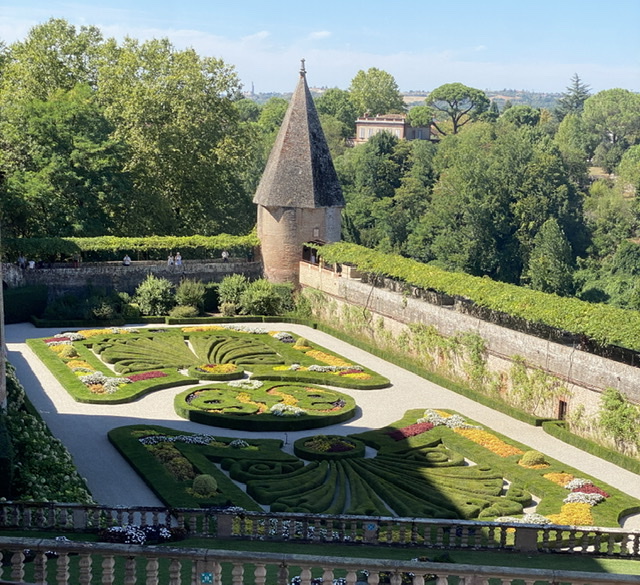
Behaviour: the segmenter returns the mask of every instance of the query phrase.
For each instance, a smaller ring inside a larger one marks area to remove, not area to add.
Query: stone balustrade
[[[549,552],[640,559],[640,531],[630,531],[618,528],[536,525],[500,522],[363,516],[319,515],[193,509],[171,509],[151,507],[131,508],[73,504],[5,502],[0,504],[0,529],[41,530],[65,532],[98,532],[101,528],[131,524],[142,526],[164,525],[182,528],[191,536],[206,538],[292,542],[360,544],[454,550],[465,549],[528,552]]]
[[[624,585],[638,582],[638,576],[499,567],[427,562],[333,557],[287,554],[285,544],[281,553],[258,553],[205,549],[183,549],[173,547],[64,542],[25,538],[0,537],[0,550],[3,556],[0,568],[0,584],[69,585],[88,585],[98,582],[104,585],[134,585],[139,582],[148,585],[202,585],[208,583],[219,585],[290,585],[355,585],[364,581],[372,585],[400,585],[409,582],[413,585],[458,583],[462,585],[511,585],[517,583],[544,585],[562,582],[571,585]]]

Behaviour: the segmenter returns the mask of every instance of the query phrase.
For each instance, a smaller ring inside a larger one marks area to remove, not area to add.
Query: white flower
[[[583,487],[587,485],[593,485],[592,481],[588,479],[580,478],[575,478],[564,485],[565,489],[572,491],[579,488]]]
[[[277,403],[270,408],[269,412],[277,416],[299,416],[306,413],[304,409],[294,406],[281,403]]]
[[[254,390],[259,388],[263,386],[263,382],[258,380],[235,380],[227,382],[227,385],[232,387],[237,388],[248,390]]]
[[[601,502],[605,500],[604,496],[598,493],[594,493],[572,492],[562,501],[565,503],[585,503],[594,506]]]

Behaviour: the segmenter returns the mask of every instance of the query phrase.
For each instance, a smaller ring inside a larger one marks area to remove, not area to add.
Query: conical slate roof
[[[299,82],[293,95],[254,198],[254,203],[267,207],[292,207],[299,208],[344,207],[345,203],[341,189],[313,100],[306,82],[306,73],[303,59]]]

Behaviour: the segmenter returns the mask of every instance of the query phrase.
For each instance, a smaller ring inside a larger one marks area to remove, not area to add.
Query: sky
[[[458,82],[484,90],[512,89],[556,93],[564,91],[575,73],[595,92],[616,87],[640,92],[640,0],[538,0],[531,3],[514,0],[441,1],[423,0],[314,0],[179,0],[103,0],[99,2],[48,0],[0,0],[0,40],[7,44],[25,39],[31,28],[52,18],[63,18],[76,27],[91,25],[99,27],[104,36],[121,40],[127,36],[142,40],[167,37],[177,49],[192,47],[202,56],[216,57],[235,67],[246,91],[253,87],[256,93],[291,92],[296,86],[301,57],[306,59],[307,80],[311,87],[337,87],[347,90],[356,72],[374,67],[393,74],[400,91],[429,91],[445,83]]]

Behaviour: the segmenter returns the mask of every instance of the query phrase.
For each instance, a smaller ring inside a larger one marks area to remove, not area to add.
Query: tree
[[[533,108],[528,105],[516,105],[507,110],[501,118],[500,117],[501,122],[507,122],[512,123],[518,126],[536,126],[540,121],[540,110]]]
[[[564,117],[570,114],[575,115],[581,114],[583,110],[585,102],[590,95],[590,86],[583,83],[576,72],[571,79],[571,83],[566,90],[558,100],[555,108],[554,113],[558,121],[562,121]]]
[[[177,51],[167,39],[153,40],[143,43],[127,38],[121,47],[113,41],[105,48],[98,78],[98,96],[105,109],[105,114],[116,128],[114,136],[126,144],[131,154],[125,168],[134,177],[136,193],[152,203],[156,212],[150,217],[138,218],[140,234],[245,233],[254,224],[250,196],[245,192],[241,176],[244,166],[248,163],[245,153],[250,134],[240,120],[235,101],[239,95],[239,81],[234,70],[219,59],[199,57],[192,49]]]
[[[252,100],[247,98],[243,98],[235,102],[235,105],[238,109],[241,121],[246,122],[255,122],[259,119],[261,110],[257,103]]]
[[[338,120],[347,127],[351,133],[355,132],[355,124],[358,114],[349,92],[336,88],[329,88],[322,95],[315,99],[316,109],[320,115],[328,115]]]
[[[483,91],[466,86],[460,83],[450,83],[441,86],[432,91],[427,99],[427,104],[445,116],[445,120],[451,122],[452,126],[451,132],[446,131],[442,121],[434,121],[434,125],[442,135],[457,134],[461,128],[476,116],[487,110],[489,106],[489,100]]]
[[[560,123],[553,140],[556,145],[559,149],[571,177],[580,187],[586,187],[588,180],[588,157],[589,147],[587,134],[584,129],[584,125],[581,116],[574,114],[567,114]]]
[[[408,110],[407,120],[411,126],[418,127],[430,127],[433,119],[433,112],[431,108],[425,105],[420,106],[415,106]]]
[[[46,100],[20,100],[4,108],[0,122],[0,170],[6,177],[0,211],[7,232],[14,236],[93,236],[111,233],[129,233],[135,223],[130,216],[143,211],[138,200],[131,200],[132,183],[127,173],[122,172],[128,152],[124,144],[110,137],[114,129],[105,118],[97,102],[95,92],[86,85],[80,84],[68,91],[58,90]]]
[[[637,430],[640,417],[637,407],[629,402],[627,398],[617,390],[613,388],[607,388],[602,395],[600,408],[598,417],[601,429],[607,437],[613,440],[617,447],[627,448],[638,445],[638,437]]]
[[[525,278],[533,289],[565,296],[571,295],[573,291],[572,264],[572,259],[571,247],[556,219],[552,217],[545,222],[534,239],[532,252],[530,256]]]
[[[288,108],[289,102],[283,98],[276,97],[272,97],[262,106],[258,120],[258,123],[265,132],[278,134],[277,133],[282,123]]]
[[[600,143],[595,152],[595,162],[605,167],[609,172],[613,171],[618,164],[625,150],[636,142],[640,136],[640,95],[623,89],[616,88],[602,91],[588,98],[584,104],[583,118],[586,130],[592,134]]]
[[[629,148],[624,154],[617,169],[618,183],[622,192],[636,195],[640,194],[640,145],[636,145]]]
[[[366,115],[374,116],[394,112],[404,112],[406,108],[394,77],[385,71],[370,67],[367,71],[360,70],[352,80],[349,90],[358,115]]]

